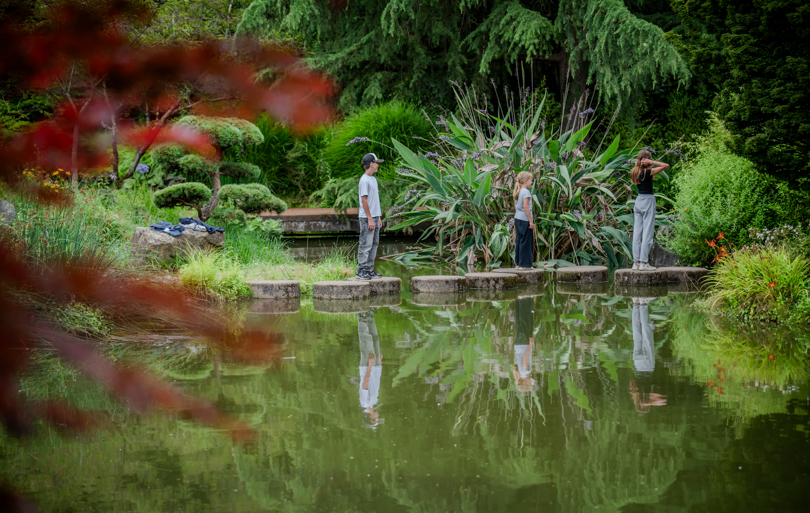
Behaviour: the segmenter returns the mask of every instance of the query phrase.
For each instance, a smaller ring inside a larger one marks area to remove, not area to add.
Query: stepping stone
[[[466,283],[466,279],[462,276],[445,275],[441,276],[414,276],[411,281],[412,290],[415,292],[440,293],[456,293],[461,292],[465,289]]]
[[[354,299],[365,298],[370,295],[371,288],[367,280],[359,280],[355,281],[325,281],[313,283],[313,298],[320,299]]]
[[[498,290],[515,288],[518,283],[518,279],[516,275],[512,273],[504,273],[488,272],[476,273],[474,272],[465,274],[467,289],[479,289]]]
[[[517,278],[517,282],[519,285],[526,284],[532,284],[543,283],[545,275],[544,269],[528,269],[528,270],[513,268],[504,268],[502,269],[495,269],[491,272],[498,273],[514,274]]]
[[[460,306],[464,305],[466,301],[464,293],[442,293],[420,292],[413,292],[411,303],[418,306]]]
[[[653,271],[647,271],[627,269],[617,269],[614,274],[614,285],[630,286],[634,287],[655,286],[665,285],[669,282],[667,270],[658,269]]]
[[[568,267],[557,268],[556,274],[558,282],[569,283],[581,283],[583,284],[608,282],[608,271],[607,267],[601,266],[572,266]]]
[[[625,285],[614,283],[614,295],[629,298],[649,298],[666,297],[669,292],[669,288],[666,284],[662,285],[642,286]]]
[[[505,301],[510,301],[518,299],[519,290],[513,289],[469,289],[466,293],[466,300],[469,302],[482,302]]]
[[[373,295],[381,295],[400,294],[401,286],[401,279],[393,277],[374,278],[368,282],[370,286],[370,293]]]
[[[590,296],[593,295],[606,295],[609,291],[609,283],[586,283],[582,284],[578,283],[560,283],[558,282],[556,286],[556,291],[563,294],[572,295]]]
[[[265,314],[285,314],[298,313],[300,310],[300,298],[284,298],[282,299],[256,299],[251,302],[250,309],[251,313],[264,315]]]
[[[367,297],[362,299],[323,299],[317,298],[313,299],[313,308],[315,312],[334,314],[353,314],[367,312],[371,309],[371,305]]]
[[[286,280],[254,280],[245,282],[251,289],[253,298],[260,299],[273,299],[296,298],[300,297],[300,285],[298,281]]]
[[[661,271],[667,271],[668,275],[668,282],[688,282],[697,284],[708,275],[709,271],[707,269],[699,267],[664,267],[658,269]]]

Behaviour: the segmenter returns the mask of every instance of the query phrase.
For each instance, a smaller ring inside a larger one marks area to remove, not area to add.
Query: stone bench
[[[467,289],[477,289],[494,290],[511,289],[516,287],[518,283],[518,279],[516,275],[511,273],[486,272],[478,273],[473,272],[465,275]]]
[[[464,291],[466,286],[466,280],[464,276],[443,275],[441,276],[416,276],[412,278],[411,283],[413,292],[440,293],[456,293]]]
[[[286,280],[253,280],[245,282],[251,289],[253,298],[258,299],[275,299],[296,298],[300,298],[300,284],[298,281]]]
[[[456,292],[457,293],[442,293],[420,292],[413,292],[411,301],[413,305],[422,306],[461,306],[466,303],[465,294]]]
[[[577,283],[584,284],[608,282],[608,271],[607,267],[601,266],[572,266],[568,267],[557,268],[556,274],[558,282],[567,283]]]
[[[491,272],[498,273],[514,274],[517,278],[517,283],[520,285],[527,285],[543,283],[545,275],[544,269],[528,269],[506,268],[502,269],[495,269]]]
[[[254,314],[266,315],[267,314],[287,314],[298,313],[300,310],[300,298],[284,298],[282,299],[253,299],[250,305],[250,312]]]
[[[331,299],[336,300],[340,299],[347,300],[366,298],[371,294],[371,287],[368,280],[359,280],[355,281],[325,281],[313,283],[313,299]]]
[[[614,274],[614,285],[628,286],[633,287],[644,287],[665,285],[669,282],[668,271],[660,269],[649,271],[626,269],[617,269]]]

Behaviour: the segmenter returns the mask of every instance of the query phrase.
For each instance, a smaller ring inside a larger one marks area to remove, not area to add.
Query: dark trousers
[[[517,233],[516,242],[515,264],[519,267],[532,267],[533,259],[534,235],[534,231],[529,228],[530,222],[526,221],[515,219],[515,224]]]

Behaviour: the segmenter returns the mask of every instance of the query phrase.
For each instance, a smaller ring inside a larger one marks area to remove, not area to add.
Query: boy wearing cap
[[[355,276],[360,279],[369,280],[373,278],[382,277],[382,275],[376,272],[373,267],[379,242],[379,237],[381,225],[381,210],[377,180],[373,175],[377,172],[379,165],[383,160],[377,158],[374,153],[368,153],[362,157],[361,162],[365,171],[359,182],[359,196],[360,200],[359,219],[360,230],[358,253],[358,264]]]

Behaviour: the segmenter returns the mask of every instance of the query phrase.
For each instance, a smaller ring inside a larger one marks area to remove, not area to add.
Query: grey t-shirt
[[[362,198],[364,196],[368,196],[367,200],[372,218],[381,217],[381,210],[377,180],[372,176],[364,174],[360,177],[359,186],[359,218],[367,218],[365,210],[363,207]]]
[[[524,210],[524,199],[527,198],[529,199],[529,215],[533,215],[532,206],[532,198],[530,193],[527,188],[522,188],[519,192],[518,198],[515,203],[515,219],[529,222],[529,218]]]

